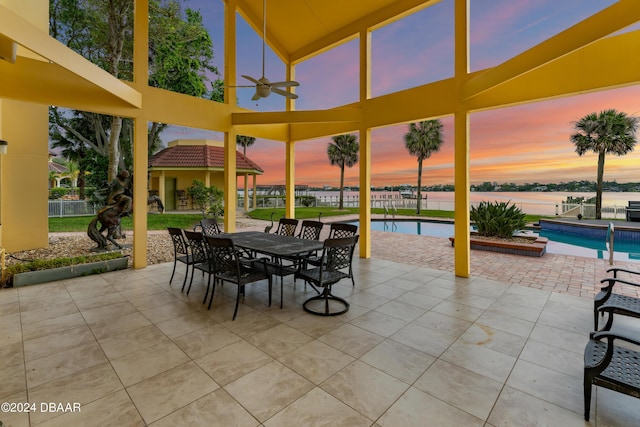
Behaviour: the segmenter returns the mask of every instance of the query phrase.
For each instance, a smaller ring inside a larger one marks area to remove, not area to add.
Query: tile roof
[[[176,146],[165,148],[151,157],[149,161],[149,167],[156,168],[174,167],[195,168],[224,168],[224,147],[205,145],[176,145]],[[238,151],[236,151],[236,168],[239,170],[254,170],[260,173],[264,172],[261,167]]]
[[[48,169],[50,172],[61,173],[67,173],[68,171],[67,167],[64,166],[54,162],[48,162]]]

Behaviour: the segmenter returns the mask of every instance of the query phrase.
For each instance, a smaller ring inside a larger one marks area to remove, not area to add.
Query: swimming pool
[[[557,231],[542,230],[538,232],[528,231],[533,235],[538,235],[548,238],[547,253],[605,259],[609,259],[609,253],[604,240],[573,234],[562,233]],[[453,222],[443,221],[397,220],[393,221],[371,220],[371,227],[372,231],[384,231],[444,238],[452,237],[454,233]],[[640,262],[640,246],[637,242],[620,240],[614,243],[614,261]],[[352,221],[348,223],[359,225],[359,221]]]

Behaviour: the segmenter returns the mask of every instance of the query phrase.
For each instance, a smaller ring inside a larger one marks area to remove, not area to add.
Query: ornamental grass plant
[[[476,206],[472,206],[470,213],[470,218],[475,224],[478,235],[488,237],[512,238],[513,234],[526,227],[525,215],[520,208],[510,202],[491,202],[483,201]]]

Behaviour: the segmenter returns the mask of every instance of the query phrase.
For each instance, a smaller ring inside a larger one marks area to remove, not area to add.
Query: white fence
[[[579,214],[586,218],[595,218],[595,204],[578,204],[520,203],[515,203],[525,214],[554,216],[575,217]],[[67,200],[49,200],[48,217],[83,216],[96,215],[96,210],[93,204],[87,201]],[[417,209],[417,199],[396,198],[371,199],[371,208]],[[421,210],[433,210],[454,211],[454,202],[421,199]],[[625,219],[626,213],[626,206],[614,206],[602,206],[602,218],[617,219]],[[257,208],[285,208],[285,199],[278,197],[261,198],[257,200]],[[321,196],[315,198],[315,206],[339,207],[339,196]],[[344,207],[359,207],[359,196],[345,196],[343,200]],[[244,198],[238,198],[238,208],[244,208]],[[296,203],[297,208],[302,205]],[[250,205],[253,200],[249,199]]]
[[[86,201],[78,200],[65,200],[59,199],[57,200],[49,200],[48,207],[48,217],[55,217],[78,216],[87,216],[96,214],[96,210],[93,204]]]
[[[595,218],[596,209],[595,204],[577,204],[561,203],[561,211],[557,215],[564,217],[576,217],[579,215],[584,218]],[[626,206],[612,205],[614,206],[602,206],[601,213],[602,218],[615,219],[619,219],[623,220],[626,219]]]

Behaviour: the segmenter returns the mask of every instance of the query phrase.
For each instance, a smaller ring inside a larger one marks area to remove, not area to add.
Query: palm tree
[[[606,154],[624,155],[633,150],[636,143],[635,135],[638,124],[638,118],[630,116],[623,112],[619,112],[613,109],[609,109],[596,113],[588,114],[573,124],[577,132],[571,135],[570,139],[576,146],[575,151],[581,156],[589,150],[598,154],[597,183],[596,192],[596,219],[601,219],[604,166]]]
[[[405,141],[405,145],[410,154],[417,157],[418,163],[417,203],[417,214],[420,214],[421,208],[422,167],[423,160],[429,158],[432,153],[439,151],[440,147],[443,142],[442,132],[443,126],[440,120],[432,120],[422,121],[418,123],[411,123],[409,126],[409,131],[404,137]]]
[[[352,134],[345,134],[332,137],[333,142],[328,144],[327,152],[331,165],[335,165],[339,166],[341,172],[340,181],[339,210],[343,209],[344,172],[344,167],[352,167],[358,162],[359,144],[356,136]]]
[[[237,135],[236,138],[236,143],[237,145],[241,145],[243,148],[243,155],[247,156],[246,155],[246,150],[247,148],[255,143],[256,139],[257,138],[243,135]]]

